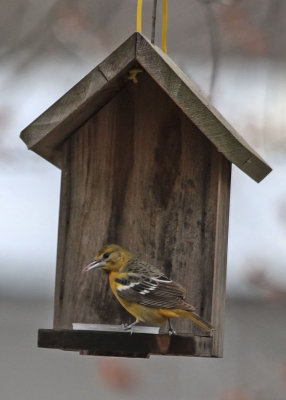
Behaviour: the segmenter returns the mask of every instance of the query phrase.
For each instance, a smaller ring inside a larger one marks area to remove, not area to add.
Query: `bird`
[[[135,317],[135,321],[128,325],[124,324],[124,329],[132,331],[133,327],[140,322],[146,323],[158,326],[168,321],[170,335],[176,333],[171,324],[170,318],[187,318],[191,320],[201,328],[206,331],[211,332],[215,330],[211,324],[203,319],[195,312],[195,308],[186,301],[186,290],[178,283],[170,279],[156,267],[148,263],[133,256],[130,252],[115,244],[109,244],[100,249],[92,260],[81,271],[86,272],[95,269],[101,269],[107,272],[109,276],[109,283],[112,291],[119,302],[129,313]]]

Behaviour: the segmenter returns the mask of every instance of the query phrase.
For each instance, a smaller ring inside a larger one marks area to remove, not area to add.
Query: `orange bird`
[[[99,250],[95,257],[82,271],[89,271],[96,268],[102,269],[108,272],[110,286],[115,296],[122,306],[131,314],[136,318],[132,324],[123,326],[126,329],[131,330],[133,326],[140,322],[156,325],[162,324],[168,320],[169,324],[169,334],[175,333],[171,325],[170,318],[187,318],[191,320],[203,329],[207,331],[215,330],[211,324],[205,321],[195,312],[195,308],[185,301],[185,297],[186,291],[182,286],[168,278],[157,268],[135,257],[129,252],[117,245],[112,244],[106,246]]]

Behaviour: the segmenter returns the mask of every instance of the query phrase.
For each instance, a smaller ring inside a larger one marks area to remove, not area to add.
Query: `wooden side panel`
[[[221,170],[224,158],[154,81],[146,73],[140,73],[138,85],[131,82],[63,144],[65,156],[62,179],[62,195],[59,238],[54,328],[59,329],[70,329],[73,322],[90,323],[120,323],[132,320],[113,296],[108,286],[107,275],[102,271],[93,271],[87,274],[80,273],[82,268],[103,244],[114,242],[121,245],[142,258],[157,265],[168,275],[186,287],[188,300],[204,318],[220,323],[221,313],[212,313],[214,284],[219,286],[218,269],[225,268],[225,264],[216,268],[214,276],[214,265],[219,265],[221,259],[214,254],[224,245],[215,239],[218,222],[221,176]],[[177,332],[206,335],[187,320],[181,320],[173,323]],[[221,298],[217,298],[215,307],[220,308]]]
[[[213,356],[219,357],[223,356],[224,325],[225,311],[226,272],[228,239],[229,211],[231,174],[231,163],[222,156],[220,164],[218,187],[217,212],[215,250],[214,268],[213,287],[212,316],[212,320],[217,329],[216,333],[214,334],[213,351]]]

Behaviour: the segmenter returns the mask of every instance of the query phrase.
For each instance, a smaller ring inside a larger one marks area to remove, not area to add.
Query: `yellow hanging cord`
[[[167,27],[168,17],[167,0],[163,0],[163,13],[162,32],[162,49],[166,54],[167,52]],[[137,32],[141,33],[142,29],[142,12],[143,0],[138,0],[137,9]]]
[[[138,0],[137,11],[137,30],[140,34],[141,33],[142,27],[142,8],[143,0]]]
[[[162,49],[166,54],[167,52],[167,27],[168,15],[167,4],[167,0],[163,0],[163,15],[162,32]]]

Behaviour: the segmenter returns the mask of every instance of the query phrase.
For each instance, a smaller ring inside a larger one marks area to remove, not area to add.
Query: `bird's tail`
[[[213,326],[208,322],[203,319],[197,314],[194,312],[188,312],[187,318],[192,320],[193,322],[206,331],[210,332],[215,330]]]
[[[180,310],[180,317],[187,318],[191,320],[200,327],[204,330],[209,332],[215,330],[213,326],[208,322],[203,319],[196,313],[192,311],[182,310]]]
[[[187,318],[191,320],[200,327],[204,330],[208,332],[215,331],[215,328],[208,322],[201,318],[198,314],[194,312],[189,310],[179,309],[171,309],[173,310],[165,309],[161,309],[161,314],[168,318]]]

